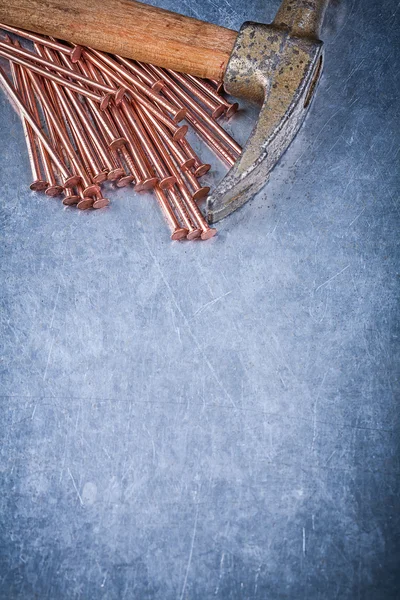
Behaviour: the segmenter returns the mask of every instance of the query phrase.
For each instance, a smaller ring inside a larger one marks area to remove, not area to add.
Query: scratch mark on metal
[[[207,303],[197,310],[194,314],[194,316],[198,315],[199,314],[205,310],[208,307],[214,304],[223,298],[227,296],[232,293],[232,291],[228,291],[230,292],[227,292]]]
[[[68,472],[72,481],[74,487],[80,502],[81,506],[84,506],[84,503],[77,487],[73,476],[68,466]]]
[[[326,285],[341,274],[345,271],[350,267],[350,264],[349,264],[340,271],[323,283],[318,286],[315,291],[317,291]]]
[[[52,350],[54,343],[54,338],[53,336],[51,343],[51,345],[49,351],[46,365],[45,370],[43,376],[43,381],[46,379],[47,373],[48,368],[52,351]]]
[[[190,550],[188,560],[185,576],[181,593],[180,600],[183,600],[184,595],[186,588],[187,583],[188,575],[190,568],[193,552],[194,544],[197,528],[198,515],[199,509],[198,505],[197,505],[194,525],[192,537]]]
[[[358,215],[350,222],[349,227],[355,223],[358,219],[364,212],[366,209],[366,207],[364,207]]]

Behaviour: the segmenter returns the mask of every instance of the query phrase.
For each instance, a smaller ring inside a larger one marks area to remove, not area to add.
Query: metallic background
[[[297,599],[384,600],[398,598],[399,530],[398,396],[399,392],[398,294],[399,156],[399,6],[397,0],[332,1],[323,32],[326,43],[325,71],[306,124],[259,196],[237,213],[219,224],[219,236],[206,243],[171,243],[154,199],[123,190],[113,192],[110,210],[82,213],[28,191],[29,171],[20,122],[2,94],[0,98],[1,309],[1,491],[0,599],[256,600]],[[159,5],[236,29],[246,19],[271,21],[279,1],[156,0]],[[240,140],[247,136],[256,113],[244,111],[231,125]],[[224,171],[220,167],[208,181],[215,182]]]

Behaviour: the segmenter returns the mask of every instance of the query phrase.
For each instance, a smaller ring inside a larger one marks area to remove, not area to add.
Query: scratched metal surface
[[[395,574],[399,563],[398,362],[398,183],[398,70],[398,0],[334,2],[323,31],[326,42],[325,72],[306,124],[261,194],[239,212],[219,224],[219,236],[207,243],[171,243],[154,201],[122,191],[113,193],[111,210],[88,213],[62,209],[59,203],[28,192],[28,165],[19,121],[1,95],[0,201],[2,242],[1,281],[1,530],[0,599],[133,599],[141,600],[390,599],[400,597]],[[245,19],[269,21],[277,8],[277,0],[266,3],[160,0],[157,4],[235,28]],[[247,137],[254,114],[245,112],[231,125],[240,139]]]

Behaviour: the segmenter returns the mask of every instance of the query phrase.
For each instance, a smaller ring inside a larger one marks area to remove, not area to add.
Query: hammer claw
[[[298,131],[306,115],[322,69],[322,42],[314,37],[294,35],[289,27],[275,24],[267,25],[249,22],[242,25],[225,74],[224,85],[227,92],[235,96],[247,97],[262,103],[258,120],[239,159],[207,200],[207,218],[210,223],[214,223],[228,215],[241,206],[261,189],[266,181],[270,172],[286,150]]]

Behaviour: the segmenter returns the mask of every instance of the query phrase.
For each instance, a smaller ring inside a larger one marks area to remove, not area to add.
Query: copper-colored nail
[[[195,231],[199,227],[202,231],[201,236],[203,240],[216,234],[216,230],[209,227],[197,205],[189,191],[181,176],[170,157],[169,158],[168,153],[164,148],[163,157],[169,170],[176,179],[178,188],[195,220]],[[154,120],[146,109],[141,105],[137,110],[142,119],[143,123],[147,126],[147,131],[156,144],[156,139],[159,139],[160,149],[160,154],[161,152],[162,144],[153,128]],[[189,228],[189,235],[195,235],[193,231],[193,225]],[[175,189],[172,185],[171,190]]]
[[[115,150],[125,144],[125,139],[115,135],[115,128],[113,128],[107,112],[99,110],[97,104],[87,98],[87,103],[90,109],[91,114],[97,125],[97,126],[102,133],[109,147]],[[84,61],[80,61],[79,66],[80,70],[86,77],[90,78],[90,71],[87,65]],[[68,64],[68,60],[65,56],[63,59],[66,65]]]
[[[145,107],[137,107],[137,111],[142,121],[146,128],[148,133],[159,153],[162,157],[169,171],[176,179],[178,187],[182,191],[186,187],[172,159],[164,145],[162,139],[154,126],[156,122],[154,118]],[[175,186],[171,186],[167,191],[168,195],[176,209],[183,223],[188,230],[188,239],[194,239],[201,236],[201,229],[195,225],[190,217],[183,201],[176,192]],[[186,194],[190,195],[188,189]]]
[[[167,198],[161,188],[157,185],[154,190],[156,197],[166,219],[171,230],[171,240],[180,240],[186,238],[189,232],[188,229],[181,227],[170,205]]]
[[[165,85],[161,79],[157,78],[150,72],[146,69],[146,65],[139,62],[124,58],[118,55],[116,55],[117,60],[122,64],[129,70],[131,70],[156,92],[161,91]]]
[[[193,200],[197,201],[205,197],[209,194],[210,190],[210,186],[201,186],[197,180],[196,176],[188,169],[184,169],[183,173],[185,177],[194,191],[192,195]]]
[[[33,131],[29,124],[24,117],[20,110],[20,114],[26,142],[33,181],[30,185],[30,189],[34,191],[44,191],[49,185],[42,176],[38,150],[35,143],[35,139]],[[11,73],[15,89],[19,92],[23,100],[27,103],[26,92],[24,88],[22,76],[19,66],[15,65],[14,63],[10,63]]]
[[[103,84],[98,83],[75,72],[47,60],[34,53],[0,41],[0,55],[26,67],[31,71],[50,79],[83,95],[90,97],[104,107],[108,104],[110,97],[114,94],[114,90]],[[92,86],[106,93],[106,96],[99,96],[89,91]],[[81,88],[66,78],[74,79],[84,83],[89,89],[85,88]],[[52,72],[54,70],[62,74],[66,77],[62,77]]]
[[[75,119],[75,128],[79,126],[81,137],[85,143],[83,150],[88,157],[94,180],[97,183],[101,183],[106,180],[108,171],[114,168],[113,164],[110,157],[110,153],[103,141],[103,136],[100,136],[94,126],[89,116],[85,111],[83,106],[70,90],[66,89],[65,93],[69,99],[79,119]],[[57,57],[51,54],[51,50],[45,50],[46,54],[49,59],[57,60]],[[96,105],[92,108],[101,120],[101,114]]]
[[[95,199],[96,198],[92,197],[96,195],[94,193],[93,196],[86,196],[84,192],[83,186],[80,184],[78,184],[77,187],[78,194],[80,198],[79,202],[77,204],[77,208],[81,210],[86,210],[93,207],[93,206]]]
[[[159,184],[160,188],[164,189],[174,184],[176,180],[165,168],[152,142],[146,132],[132,105],[127,103],[127,101],[123,100],[121,106],[127,121],[131,126],[151,161],[155,169],[156,173],[160,177]]]
[[[224,90],[224,86],[223,81],[212,80],[208,80],[215,86],[217,93],[221,94]]]
[[[178,126],[169,116],[165,114],[151,102],[141,94],[130,87],[130,95],[140,104],[146,107],[156,117],[168,127],[168,128],[173,134],[174,139],[179,139],[185,135],[188,129],[187,125]],[[119,91],[115,94],[115,99],[118,105],[122,101],[124,89],[122,89],[126,81],[95,55],[84,49],[84,55],[87,60],[99,69],[102,75],[103,79],[107,82],[110,87],[113,87],[112,83],[113,81],[117,83],[121,86]]]
[[[104,198],[101,191],[100,191],[96,193],[96,197],[93,204],[93,208],[96,209],[104,208],[110,204],[110,202],[108,198]]]
[[[80,177],[70,173],[53,147],[50,143],[46,135],[44,134],[40,125],[35,119],[9,81],[1,67],[0,68],[0,83],[10,98],[13,104],[17,106],[31,126],[35,133],[42,142],[47,151],[50,155],[53,161],[65,179],[64,185],[73,186],[80,180]]]
[[[195,102],[193,100],[182,88],[176,84],[169,75],[167,80],[176,93],[186,105],[200,117],[214,133],[216,133],[233,151],[240,155],[242,151],[241,146],[217,123],[208,115],[206,111]],[[177,81],[184,85],[185,79],[183,75],[174,71],[167,69],[168,73],[173,74]]]
[[[116,180],[116,187],[121,188],[129,186],[132,183],[134,183],[135,179],[133,175],[129,174],[125,174],[125,175],[121,177],[117,182]]]
[[[154,127],[155,127],[165,143],[181,169],[187,169],[193,167],[195,163],[193,158],[188,156],[184,153],[179,145],[176,141],[172,139],[159,123],[153,122]]]
[[[169,70],[163,70],[152,65],[152,68],[156,74],[163,78],[176,94],[180,99],[190,110],[188,114],[189,115],[194,112],[201,118],[214,133],[218,136],[235,152],[240,155],[242,151],[241,146],[216,122],[212,118],[208,113],[193,100],[191,96],[184,91],[172,78],[169,74]],[[181,81],[182,76],[174,71],[174,74],[178,81]],[[164,93],[166,96],[166,92],[164,89]]]
[[[46,123],[50,139],[53,146],[61,156],[65,164],[69,163],[68,156],[60,142],[57,132],[44,106],[42,107],[43,111],[44,119]],[[21,70],[24,82],[27,92],[28,104],[34,116],[38,122],[40,122],[40,118],[31,81],[27,70],[21,66]],[[54,168],[49,155],[39,140],[39,147],[43,166],[50,183],[50,195],[52,195],[51,191],[54,191],[57,196],[57,188],[51,190],[51,187],[56,185]],[[49,80],[43,80],[43,83],[48,94],[53,106],[56,107],[57,103],[55,97],[53,97],[51,84]],[[63,120],[60,118],[60,124],[64,125]],[[65,134],[66,136],[67,134],[64,126]]]
[[[66,206],[70,206],[77,205],[81,198],[78,194],[75,194],[71,188],[65,188],[64,191],[65,197],[64,195],[63,204]]]
[[[202,163],[200,159],[186,139],[183,139],[178,142],[188,157],[194,159],[194,175],[198,178],[202,176],[207,173],[211,169],[211,165],[206,163]]]
[[[173,186],[167,190],[167,194],[170,199],[171,203],[174,207],[186,229],[188,230],[187,239],[192,240],[200,238],[202,232],[201,228],[196,226],[193,222],[191,217],[188,212],[185,204],[183,200],[177,192],[175,186]]]
[[[29,70],[45,78],[56,82],[64,87],[67,87],[84,95],[91,98],[100,104],[100,108],[106,108],[110,99],[110,94],[106,94],[105,96],[99,96],[86,89],[81,91],[79,87],[69,80],[65,78],[61,77],[22,58],[0,49],[0,55],[8,60],[23,66]]]
[[[172,138],[171,138],[154,116],[145,111],[147,119],[157,131],[173,156],[174,156],[177,163],[181,169],[189,168],[194,166],[194,159],[189,157],[185,156],[177,142]]]
[[[130,170],[136,179],[135,188],[136,191],[142,191],[153,188],[158,181],[158,177],[154,177],[154,173],[147,160],[146,156],[143,152],[137,136],[137,129],[135,121],[133,121],[133,131],[129,130],[128,122],[121,113],[118,107],[111,105],[110,110],[113,117],[122,134],[127,139],[129,152],[133,157],[140,172],[139,177],[137,172]],[[111,77],[107,71],[102,73],[102,76],[109,85],[113,85]],[[121,106],[125,105],[125,100],[121,99]]]
[[[46,150],[38,139],[38,146],[45,175],[48,185],[46,189],[45,194],[51,197],[55,197],[61,195],[63,187],[59,185],[56,179],[55,172],[49,156]],[[38,123],[40,123],[40,118],[38,109],[34,95],[31,82],[25,67],[18,65],[18,71],[21,77],[21,82],[25,91],[25,99],[29,109]],[[54,148],[62,154],[55,137],[51,128],[49,127],[49,133],[51,142]],[[11,42],[18,48],[21,47],[20,42],[16,40]],[[17,68],[17,64],[11,63],[11,68]]]
[[[70,124],[79,140],[82,158],[85,156],[88,162],[89,168],[85,165],[87,170],[91,173],[94,183],[103,183],[107,178],[107,173],[115,168],[114,162],[111,159],[110,152],[103,140],[103,135],[99,135],[83,105],[74,95],[70,90],[66,89],[64,91],[70,102],[73,108],[69,114],[69,120],[73,119]],[[38,51],[43,51],[49,60],[59,61],[59,57],[53,54],[51,50],[41,48],[37,46]],[[102,115],[95,104],[92,108],[102,122]],[[69,61],[65,56],[64,61]]]
[[[125,171],[122,165],[117,151],[110,148],[110,161],[112,166],[108,172],[107,180],[112,181],[117,181],[121,178],[126,176]],[[120,149],[125,148],[123,145]]]
[[[57,98],[61,105],[68,119],[72,134],[79,148],[82,161],[85,167],[85,171],[91,176],[92,181],[87,181],[86,189],[91,189],[92,183],[101,183],[107,178],[107,174],[102,170],[102,166],[86,132],[90,133],[91,140],[95,143],[100,141],[80,102],[78,102],[71,91],[67,89],[61,89],[57,84],[52,83],[53,89]],[[50,60],[58,60],[51,50],[36,44],[35,46],[38,52],[43,52],[46,57]],[[90,193],[85,190],[86,196]]]
[[[184,108],[178,109],[164,98],[158,94],[150,87],[142,82],[138,77],[133,74],[121,64],[106,54],[95,49],[91,49],[91,53],[93,54],[130,84],[134,86],[135,92],[138,90],[149,98],[154,102],[157,102],[165,110],[172,115],[175,122],[179,122],[185,117],[187,110]],[[130,86],[128,91],[131,91]]]
[[[128,170],[129,170],[129,174],[122,176],[117,183],[116,182],[117,187],[124,187],[130,183],[135,182],[135,185],[139,181],[138,176],[137,169],[129,152],[125,146],[122,146],[119,151],[120,152]]]
[[[215,119],[219,117],[225,112],[225,108],[221,102],[215,102],[210,96],[206,94],[190,79],[188,75],[184,74],[179,78],[180,83],[192,94],[206,106],[211,112],[211,116]],[[170,74],[175,75],[175,71],[169,70]]]
[[[111,150],[116,150],[120,148],[126,144],[125,138],[121,137],[118,129],[113,120],[108,108],[103,112],[112,133],[113,138],[109,145]],[[83,68],[85,73],[89,77],[94,79],[99,82],[104,81],[94,64],[89,61],[85,61],[84,58],[80,63],[81,68]],[[115,90],[117,89],[113,82],[112,86]]]
[[[231,167],[236,163],[236,159],[216,138],[210,131],[196,116],[192,114],[188,114],[186,118],[195,131],[196,131],[215,153],[220,157]]]
[[[31,41],[36,42],[49,47],[60,52],[70,56],[74,63],[79,60],[81,52],[81,47],[79,46],[72,48],[54,40],[54,39],[39,35],[19,28],[10,26],[0,22],[0,29],[8,31]]]
[[[31,80],[36,93],[51,120],[72,164],[81,177],[77,181],[84,180],[85,192],[89,194],[85,189],[91,187],[92,183],[81,161],[77,155],[60,120],[48,98],[40,81],[34,73],[27,71]],[[53,82],[53,88],[67,116],[73,120],[70,107],[63,94],[61,89]],[[65,181],[64,185],[68,187],[74,186],[77,182]]]
[[[46,178],[48,181],[48,186],[45,192],[48,196],[54,197],[59,195],[63,192],[63,187],[58,185],[49,155],[39,139],[39,144],[38,144],[41,157],[42,163]],[[33,91],[29,77],[26,71],[23,67],[20,67],[26,93],[28,106],[37,121],[40,122],[40,118]],[[61,151],[51,128],[48,127],[52,146],[62,155],[62,151]],[[45,115],[46,120],[46,112]]]
[[[230,103],[217,92],[212,86],[202,79],[195,77],[191,75],[187,74],[185,78],[189,79],[194,85],[201,89],[204,93],[208,95],[218,104],[223,107],[223,111],[228,118],[229,118],[238,111],[239,105],[237,102],[233,103]]]
[[[196,116],[192,111],[189,111],[185,118],[206,142],[216,154],[222,158],[230,167],[236,162],[236,157],[232,155],[222,143]],[[180,102],[179,98],[176,95],[167,85],[163,91],[163,92],[171,101]],[[148,68],[154,69],[153,65]]]
[[[86,196],[82,196],[77,204],[77,208],[80,210],[86,210],[93,207],[94,201],[93,197]]]
[[[135,190],[140,191],[153,188],[156,185],[158,180],[150,170],[139,149],[139,144],[135,139],[133,134],[130,130],[123,116],[120,112],[118,108],[113,105],[110,106],[111,113],[117,125],[120,129],[121,133],[127,140],[127,147],[137,166],[135,173],[131,173],[134,175],[136,181]]]

